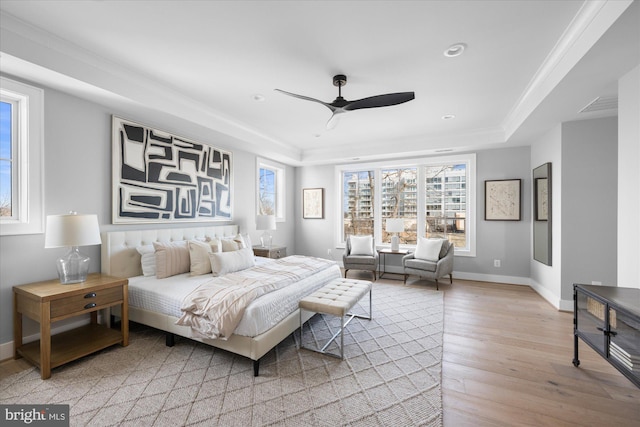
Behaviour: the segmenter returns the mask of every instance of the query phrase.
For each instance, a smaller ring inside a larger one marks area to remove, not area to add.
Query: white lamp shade
[[[66,215],[53,215],[47,216],[46,224],[45,243],[45,248],[51,248],[75,246],[85,246],[101,244],[101,240],[98,222],[97,215],[85,215],[70,214]]]
[[[404,230],[404,219],[400,218],[390,218],[386,219],[386,231],[389,232],[403,232]]]
[[[258,215],[256,218],[256,230],[276,230],[276,220],[275,215]]]

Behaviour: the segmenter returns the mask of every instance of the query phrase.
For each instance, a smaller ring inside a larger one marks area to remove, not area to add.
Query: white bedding
[[[304,279],[297,284],[269,293],[255,300],[248,306],[242,319],[234,332],[237,335],[252,337],[260,334],[270,329],[292,312],[297,309],[299,299],[308,294],[318,289],[330,279],[340,277],[340,271],[337,264],[316,274]],[[181,307],[184,297],[202,284],[210,280],[212,276],[208,274],[200,276],[191,276],[187,273],[158,280],[155,276],[150,277],[138,276],[129,279],[129,306],[169,315],[178,318],[182,316]],[[257,263],[272,262],[271,259],[256,257]]]

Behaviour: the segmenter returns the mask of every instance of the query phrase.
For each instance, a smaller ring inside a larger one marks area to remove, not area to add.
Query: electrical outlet
[[[592,285],[594,285],[601,286],[602,284],[602,282],[598,281],[592,281]]]
[[[332,251],[331,248],[328,248],[327,251],[327,255],[330,256],[332,255]]]
[[[501,260],[499,259],[495,259],[494,262],[494,267],[501,267]]]

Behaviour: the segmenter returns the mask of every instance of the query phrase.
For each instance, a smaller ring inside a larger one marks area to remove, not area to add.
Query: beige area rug
[[[132,323],[130,345],[126,347],[115,346],[56,369],[49,380],[41,381],[39,370],[32,368],[0,380],[0,404],[70,404],[70,422],[72,426],[106,426],[111,425],[164,426],[194,425],[245,426],[281,425],[286,426],[442,426],[441,370],[443,318],[443,293],[421,288],[374,283],[373,304],[373,320],[353,319],[345,334],[345,361],[297,348],[298,333],[290,336],[262,359],[259,377],[254,377],[251,360],[186,339],[177,339],[175,347],[165,347],[164,333]],[[312,320],[313,334],[305,327],[305,341],[326,335],[327,319],[317,314]],[[366,311],[369,302],[365,303],[356,309]]]

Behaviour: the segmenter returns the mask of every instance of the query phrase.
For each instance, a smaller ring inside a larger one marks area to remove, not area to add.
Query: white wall
[[[94,213],[98,215],[101,231],[136,228],[159,228],[175,226],[177,224],[111,225],[111,115],[113,114],[191,139],[229,150],[233,153],[234,204],[234,223],[239,225],[242,233],[249,233],[255,242],[259,241],[255,225],[256,155],[235,149],[238,142],[227,136],[147,108],[133,108],[127,111],[119,111],[44,87],[45,183],[45,215],[60,214],[73,210],[83,213]],[[0,345],[12,342],[12,286],[48,279],[57,278],[55,259],[65,253],[65,249],[44,249],[44,234],[0,236]],[[277,230],[272,233],[274,243],[285,245],[290,253],[295,252],[295,198],[294,194],[295,168],[286,166],[287,186],[287,222],[277,224]],[[100,246],[91,246],[83,249],[91,258],[90,272],[100,271]],[[25,319],[25,335],[37,332],[37,324]],[[199,226],[203,223],[182,224],[178,226]]]
[[[590,284],[597,282],[606,285],[617,285],[617,275],[617,191],[611,191],[617,187],[617,165],[618,161],[617,148],[617,116],[597,119],[568,122],[562,124],[562,205],[562,248],[562,300],[571,301],[573,297],[573,283]]]
[[[618,156],[618,240],[617,244],[618,262],[618,286],[640,288],[640,171],[640,66],[637,66],[619,80],[619,85]]]
[[[530,223],[531,186],[530,153],[529,147],[516,147],[476,152],[476,192],[477,230],[476,257],[455,257],[454,276],[460,278],[508,283],[529,284],[531,242],[529,233]],[[306,166],[297,168],[296,197],[300,197],[303,188],[318,187],[325,187],[325,219],[321,220],[302,219],[301,202],[297,202],[296,225],[296,246],[300,254],[329,258],[341,262],[343,250],[337,247],[337,229],[340,212],[340,190],[336,181],[335,166]],[[517,222],[501,221],[484,221],[484,180],[518,178],[522,179],[522,220]],[[400,260],[389,260],[390,271],[397,271],[400,266],[392,263]],[[497,268],[493,267],[493,259],[501,259],[503,267]],[[326,254],[329,248],[333,249],[330,256]]]
[[[556,308],[568,309],[573,308],[561,306],[561,264],[562,260],[561,253],[561,245],[562,191],[561,125],[558,125],[537,140],[531,143],[531,170],[547,162],[551,162],[551,191],[552,195],[551,206],[552,228],[552,265],[550,266],[537,261],[530,257],[531,275],[531,286],[542,296]],[[532,240],[532,231],[529,232]]]

